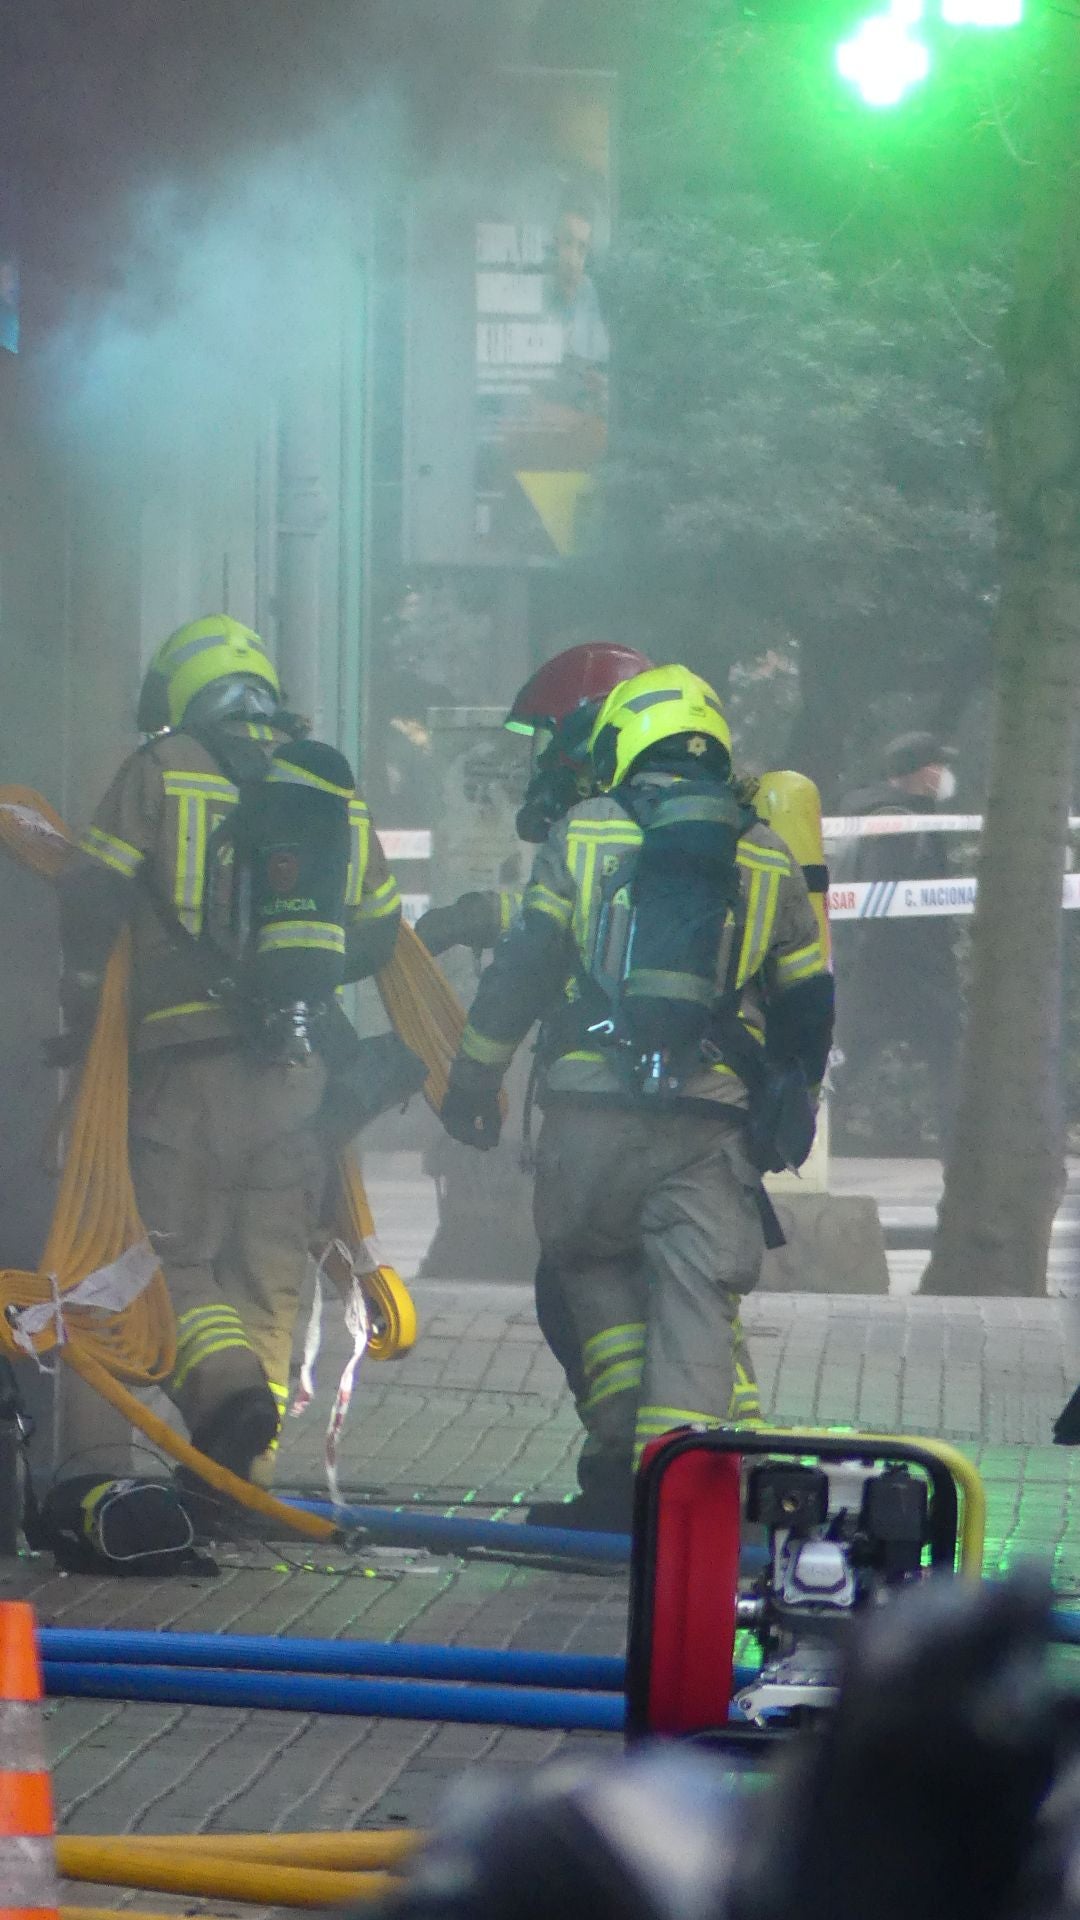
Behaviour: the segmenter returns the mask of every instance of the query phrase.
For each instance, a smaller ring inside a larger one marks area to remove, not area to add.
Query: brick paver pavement
[[[1050,1422],[1080,1372],[1080,1324],[1067,1301],[990,1301],[769,1295],[747,1305],[747,1326],[769,1414],[780,1420],[938,1433],[977,1457],[989,1487],[991,1568],[1026,1553],[1052,1557],[1058,1588],[1080,1594],[1080,1456],[1049,1445]],[[452,1779],[475,1767],[529,1768],[556,1752],[613,1745],[612,1738],[333,1717],[66,1700],[48,1706],[48,1735],[63,1826],[73,1832],[330,1827],[424,1822]],[[490,1645],[618,1651],[624,1642],[625,1584],[619,1576],[545,1571],[396,1550],[307,1555],[300,1543],[288,1548],[225,1545],[220,1579],[116,1582],[57,1576],[44,1558],[0,1567],[0,1594],[31,1597],[45,1622],[467,1642]],[[363,1369],[345,1449],[345,1485],[354,1496],[498,1512],[536,1494],[570,1491],[577,1438],[575,1417],[520,1288],[427,1282],[416,1287],[423,1331],[414,1353],[400,1362]],[[281,1482],[317,1492],[321,1483],[321,1433],[343,1344],[335,1335],[325,1356],[318,1400],[302,1421],[289,1423],[282,1451]],[[200,1903],[132,1893],[115,1897],[117,1904],[195,1914]],[[110,1897],[83,1886],[68,1897],[88,1905]],[[241,1911],[219,1901],[205,1904],[220,1915]]]

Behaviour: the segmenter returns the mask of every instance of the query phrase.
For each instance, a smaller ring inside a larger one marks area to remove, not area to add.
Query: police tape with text
[[[828,912],[831,921],[962,915],[969,915],[974,911],[977,883],[974,877],[945,877],[930,879],[902,879],[836,884],[829,889]],[[1065,910],[1080,909],[1080,874],[1069,873],[1064,876],[1062,905]]]
[[[973,877],[945,876],[939,878],[882,880],[836,884],[829,889],[828,911],[831,921],[970,915],[974,910],[978,882]],[[889,837],[904,833],[979,833],[983,823],[981,815],[882,814],[824,817],[822,824],[825,842],[854,838]],[[430,856],[431,836],[425,829],[381,835],[388,858],[420,860]],[[1063,880],[1063,909],[1080,910],[1080,874],[1067,873]],[[416,893],[403,895],[404,915],[412,924],[430,905],[429,894]],[[1070,818],[1070,828],[1080,828],[1080,817]]]

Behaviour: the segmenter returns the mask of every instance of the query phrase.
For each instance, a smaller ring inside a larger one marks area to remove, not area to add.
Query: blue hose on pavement
[[[285,1638],[241,1634],[49,1628],[39,1630],[42,1659],[48,1663],[151,1665],[307,1674],[380,1676],[407,1679],[471,1682],[618,1693],[625,1685],[625,1663],[622,1657],[396,1642]]]
[[[630,1535],[477,1519],[462,1515],[450,1517],[378,1507],[338,1507],[326,1502],[291,1499],[286,1504],[328,1519],[343,1529],[364,1528],[377,1540],[429,1547],[433,1550],[459,1553],[482,1547],[494,1552],[520,1553],[625,1565],[630,1559]]]
[[[503,1686],[466,1686],[422,1681],[344,1678],[326,1675],[205,1671],[149,1665],[124,1666],[44,1660],[45,1691],[50,1695],[145,1701],[184,1705],[202,1705],[484,1724],[552,1730],[624,1731],[625,1705],[619,1695]]]

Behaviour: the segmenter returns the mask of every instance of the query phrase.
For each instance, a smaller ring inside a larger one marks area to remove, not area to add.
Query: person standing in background
[[[838,1039],[843,1058],[838,1104],[840,1124],[858,1101],[874,1106],[872,1081],[885,1047],[902,1042],[925,1064],[932,1084],[934,1121],[941,1152],[950,1132],[961,1015],[961,993],[951,916],[841,922],[834,931],[837,972],[843,983]],[[953,751],[931,732],[915,731],[894,738],[884,752],[884,780],[846,794],[839,807],[844,816],[926,815],[927,825],[914,831],[856,838],[842,874],[835,872],[832,878],[855,882],[930,880],[945,877],[949,870],[947,838],[932,828],[933,815],[954,795]]]

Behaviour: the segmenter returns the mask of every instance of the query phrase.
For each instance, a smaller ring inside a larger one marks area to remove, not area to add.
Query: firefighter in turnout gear
[[[505,722],[507,729],[532,739],[532,772],[515,825],[522,841],[542,844],[552,827],[573,805],[597,790],[588,745],[602,703],[618,684],[649,668],[652,662],[634,649],[617,643],[589,642],[561,651],[535,672],[517,693]],[[461,944],[482,953],[506,933],[522,905],[521,888],[467,892],[448,906],[429,909],[417,923],[416,932],[434,955]],[[541,1259],[535,1277],[536,1314],[542,1335],[565,1373],[572,1393],[578,1399],[585,1385],[575,1331],[562,1296],[557,1272]]]
[[[218,614],[180,629],[161,647],[144,684],[138,721],[153,736],[121,767],[81,842],[82,857],[63,884],[61,912],[66,1061],[77,1058],[92,1026],[105,963],[120,929],[130,925],[133,940],[130,1159],[139,1210],[162,1261],[178,1323],[177,1361],[167,1389],[199,1449],[240,1475],[267,1474],[286,1402],[295,1314],[330,1161],[330,1145],[319,1123],[329,1075],[356,1037],[334,997],[335,986],[373,974],[392,958],[400,916],[400,898],[347,763],[334,749],[303,739],[303,725],[282,710],[277,674],[258,635]]]
[[[732,783],[730,734],[720,701],[706,683],[682,667],[653,669],[619,685],[602,707],[592,738],[593,768],[606,793],[572,808],[538,853],[519,917],[481,979],[444,1103],[443,1122],[454,1136],[484,1149],[499,1139],[498,1085],[518,1044],[535,1019],[544,1017],[547,1053],[534,1214],[545,1261],[557,1266],[583,1355],[587,1389],[578,1404],[587,1435],[579,1469],[582,1493],[572,1504],[533,1509],[537,1520],[623,1529],[630,1524],[633,1468],[649,1440],[677,1426],[759,1419],[759,1396],[739,1317],[740,1300],[757,1282],[765,1241],[761,1172],[804,1160],[812,1141],[814,1104],[832,1040],[833,996],[828,960],[801,870],[778,836],[759,820]]]

